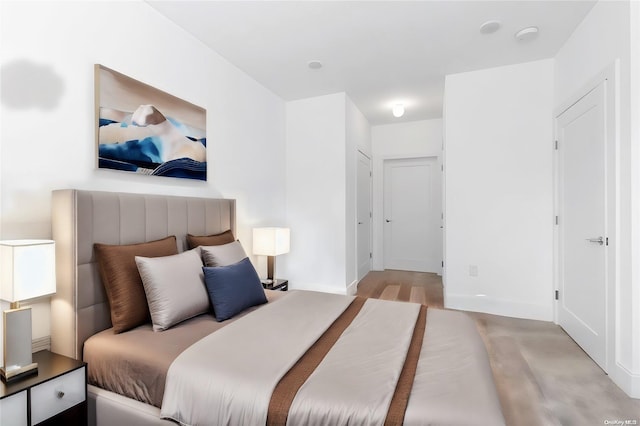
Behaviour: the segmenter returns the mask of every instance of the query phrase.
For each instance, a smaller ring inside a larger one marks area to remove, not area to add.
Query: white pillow
[[[247,256],[242,246],[238,240],[227,244],[212,246],[200,246],[205,265],[205,266],[210,267],[227,266],[232,265],[246,258]]]
[[[204,283],[203,264],[198,250],[190,250],[176,255],[152,258],[136,256],[135,259],[143,284],[151,316],[154,331],[163,331],[180,322],[208,311],[210,306],[207,291]]]

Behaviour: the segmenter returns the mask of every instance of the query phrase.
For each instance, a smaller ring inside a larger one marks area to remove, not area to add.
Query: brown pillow
[[[120,333],[150,321],[150,315],[143,285],[135,260],[135,256],[154,257],[174,255],[178,253],[175,235],[163,239],[145,243],[126,245],[109,245],[95,243],[94,247],[103,284],[105,288],[110,305],[112,325],[115,333]]]
[[[206,236],[196,236],[189,234],[187,236],[187,242],[190,250],[199,246],[214,246],[226,244],[236,241],[231,230],[228,230],[222,233]]]

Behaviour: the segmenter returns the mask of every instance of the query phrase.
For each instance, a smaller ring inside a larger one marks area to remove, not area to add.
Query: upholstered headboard
[[[92,335],[111,326],[110,312],[105,292],[99,274],[93,250],[94,243],[117,244],[128,244],[152,241],[172,235],[177,237],[179,251],[186,249],[186,234],[210,235],[231,229],[235,233],[235,200],[73,190],[59,190],[52,193],[52,231],[56,246],[57,290],[51,302],[51,345],[53,351],[81,360],[84,341]]]

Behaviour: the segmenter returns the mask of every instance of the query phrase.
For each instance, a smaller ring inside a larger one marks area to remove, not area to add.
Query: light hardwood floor
[[[479,313],[469,313],[476,321],[478,329],[486,344],[505,418],[508,425],[541,426],[552,425],[601,425],[610,424],[614,421],[640,426],[640,400],[630,398],[610,380],[607,376],[560,327],[550,322],[517,319]],[[358,285],[357,295],[388,300],[409,301],[425,304],[433,308],[443,308],[443,291],[441,278],[435,274],[388,270],[370,272]]]
[[[370,272],[362,279],[358,285],[357,294],[366,297],[388,300],[408,301],[427,305],[433,307],[443,308],[443,290],[441,277],[435,274],[403,271],[388,270],[384,271],[374,271]]]

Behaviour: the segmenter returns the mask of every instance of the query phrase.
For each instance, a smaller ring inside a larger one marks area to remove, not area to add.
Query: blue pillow
[[[248,258],[244,259],[232,265],[216,267],[203,267],[206,285],[210,300],[213,306],[215,317],[220,322],[233,317],[244,310],[257,305],[268,303],[260,280],[253,266]]]

